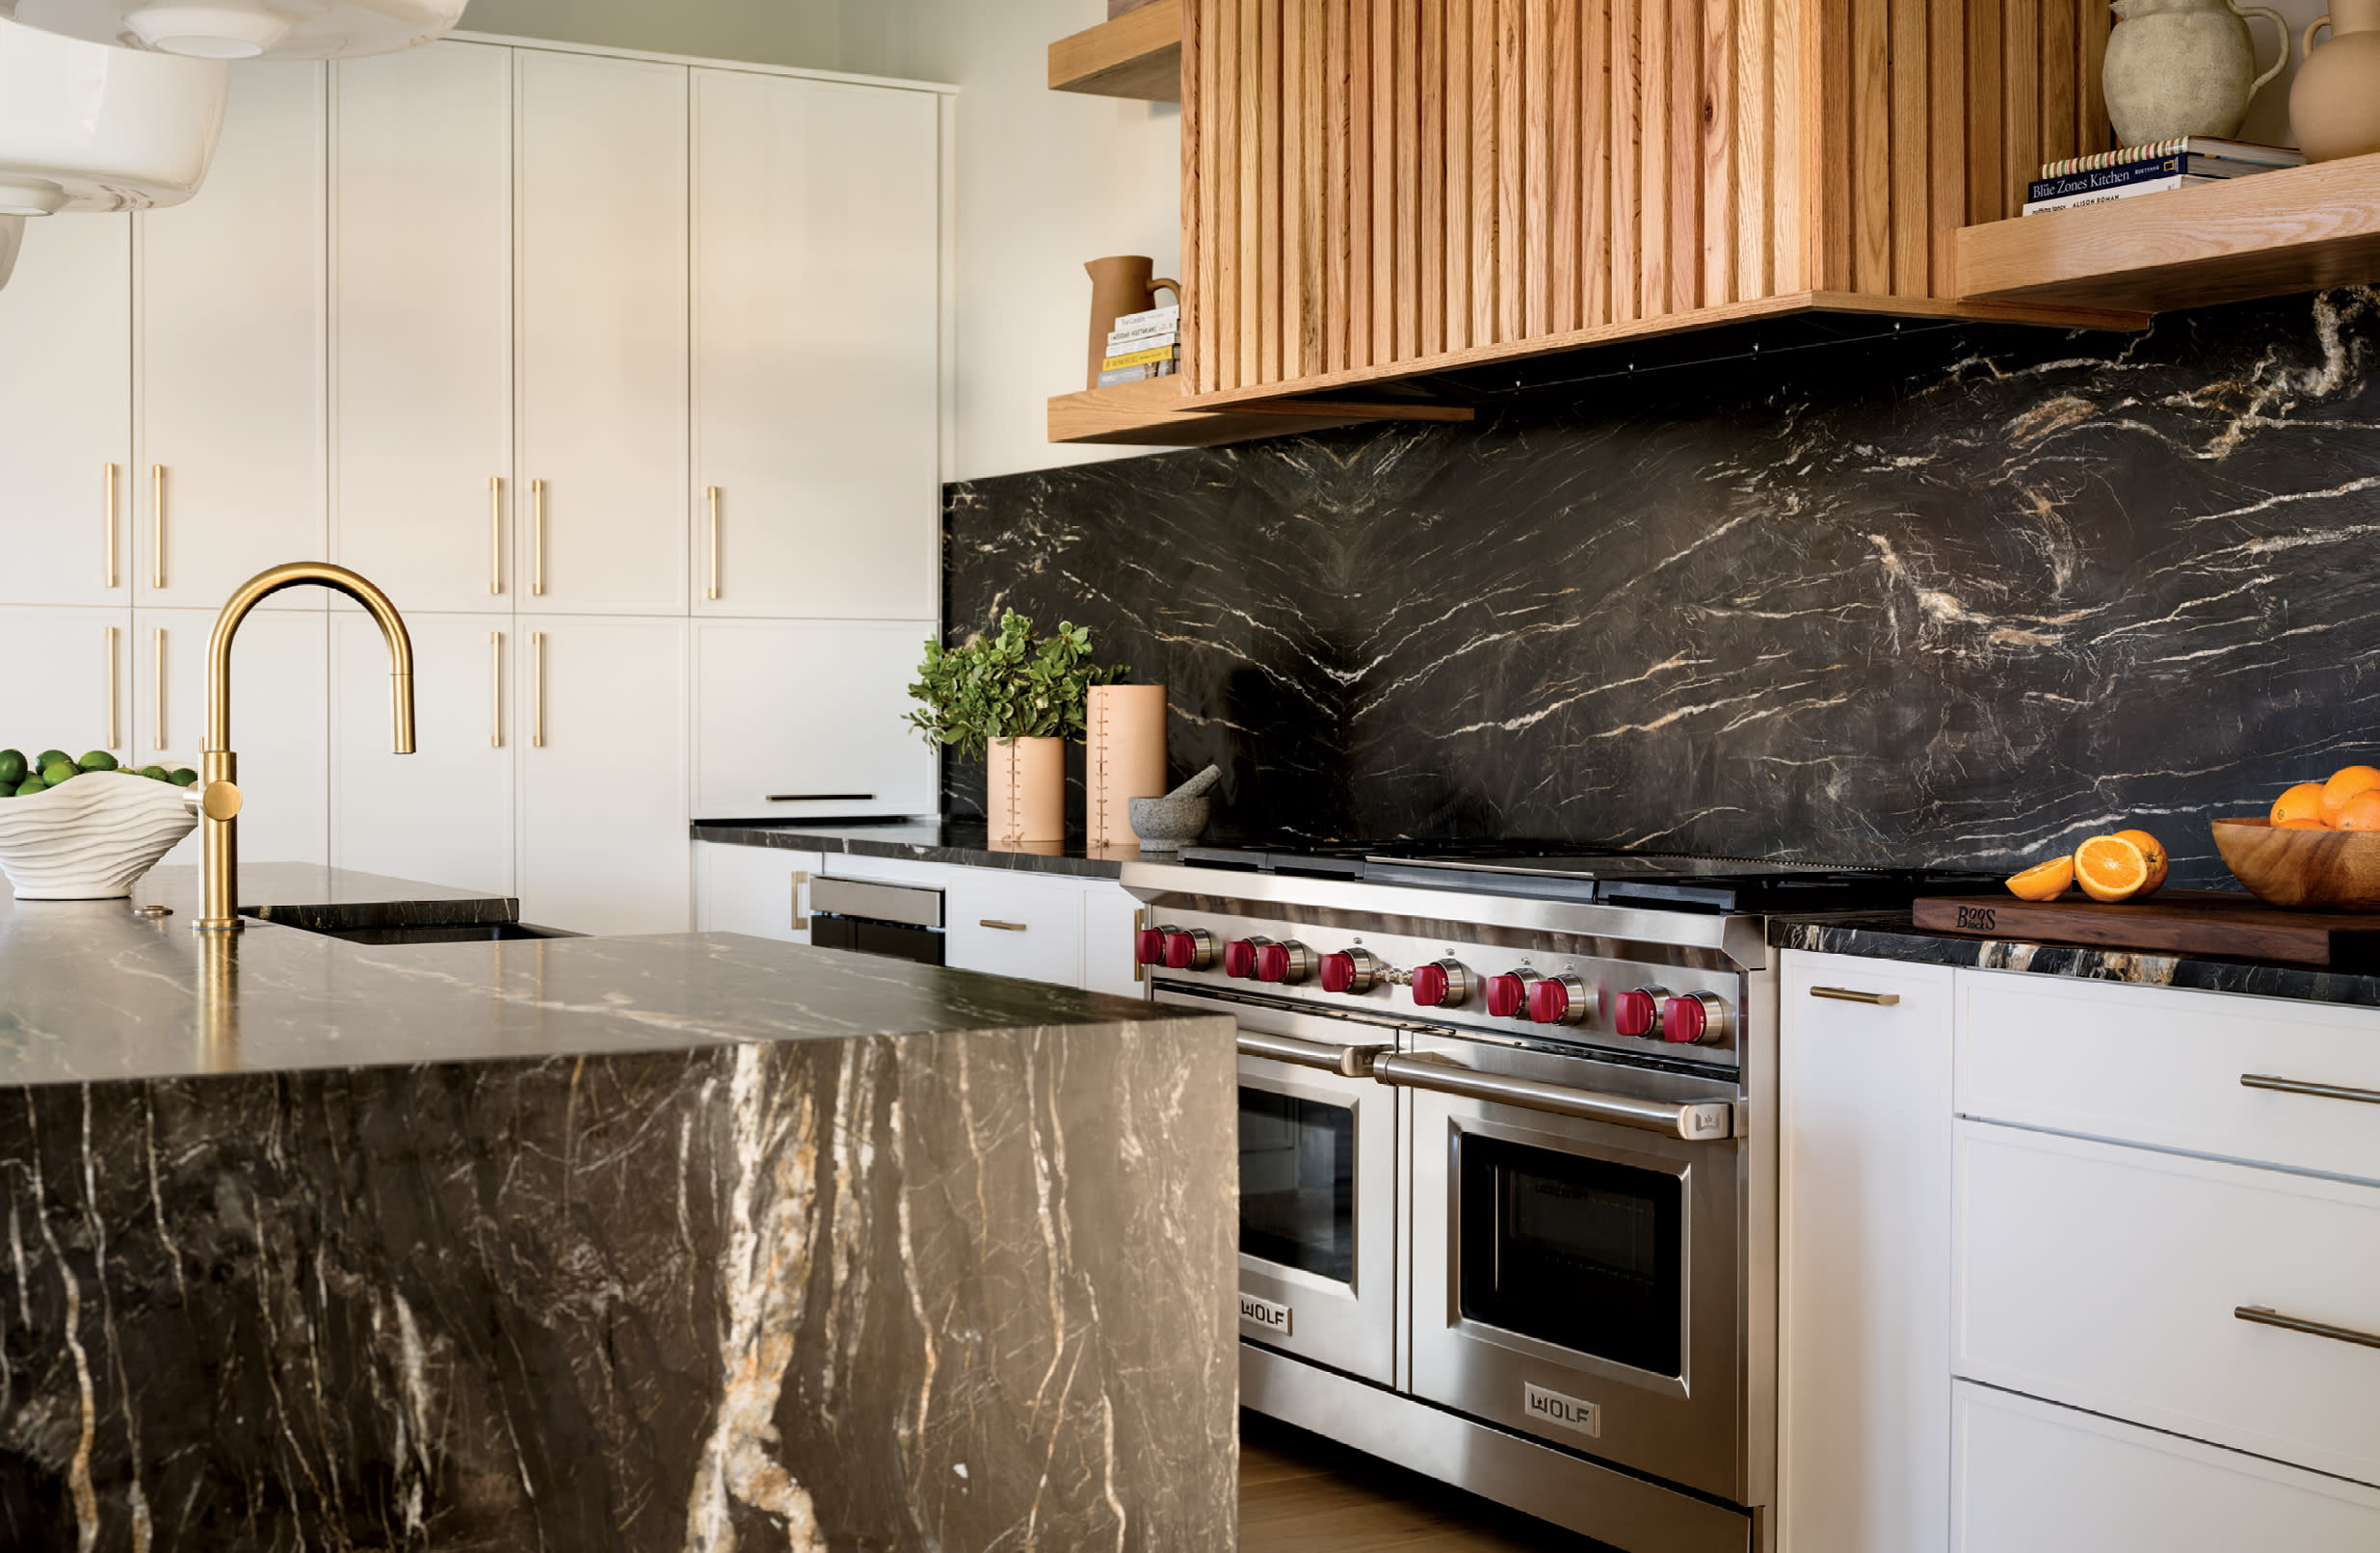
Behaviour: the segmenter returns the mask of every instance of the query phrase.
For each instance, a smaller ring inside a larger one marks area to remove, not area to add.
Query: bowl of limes
[[[188,798],[198,774],[187,768],[171,771],[153,765],[130,772],[103,750],[75,759],[53,748],[32,758],[11,748],[0,751],[0,871],[8,876],[17,900],[97,900],[125,898],[138,879],[197,826],[198,816]]]

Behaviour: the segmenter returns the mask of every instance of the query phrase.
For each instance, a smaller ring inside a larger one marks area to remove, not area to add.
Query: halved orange
[[[2142,829],[2132,829],[2114,832],[2118,837],[2133,842],[2141,851],[2149,869],[2149,880],[2139,892],[2144,895],[2154,893],[2165,883],[2170,872],[2169,855],[2154,835]]]
[[[2270,814],[2270,821],[2274,827],[2291,827],[2295,822],[2312,821],[2316,825],[2326,825],[2321,809],[2326,784],[2307,782],[2291,786],[2275,802]]]
[[[2006,887],[2021,899],[2033,902],[2053,901],[2076,882],[2075,858],[2070,855],[2029,867],[2006,880]]]
[[[2380,788],[2380,769],[2369,765],[2351,765],[2335,772],[2323,785],[2320,816],[2326,823],[2336,826],[2340,814],[2348,801],[2360,793]]]
[[[2356,794],[2340,810],[2332,828],[2341,830],[2380,830],[2380,788]]]
[[[2151,870],[2139,845],[2122,835],[2104,834],[2088,838],[2076,848],[2074,857],[2076,880],[2088,896],[2102,903],[2123,902],[2142,892],[2147,887]]]

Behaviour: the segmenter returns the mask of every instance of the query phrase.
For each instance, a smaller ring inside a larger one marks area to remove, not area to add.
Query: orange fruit
[[[2076,879],[2087,895],[2096,902],[2114,903],[2128,900],[2147,889],[2151,869],[2139,845],[2120,835],[2103,834],[2088,838],[2075,851],[2074,861]]]
[[[2029,867],[2011,877],[2005,882],[2010,891],[2021,899],[2035,902],[2053,901],[2071,886],[2075,880],[2075,858],[2068,855]]]
[[[2321,812],[2326,784],[2308,782],[2291,786],[2275,802],[2270,814],[2271,824],[2276,827],[2287,827],[2298,821],[2311,821],[2318,826],[2327,824]]]
[[[2380,789],[2371,789],[2356,794],[2340,808],[2333,828],[2341,830],[2380,830]]]
[[[2140,849],[2149,869],[2148,881],[2139,893],[2144,894],[2154,893],[2165,883],[2170,872],[2170,858],[2166,851],[2154,835],[2142,829],[2130,829],[2114,833],[2119,837],[2131,842]]]
[[[2340,812],[2348,801],[2360,793],[2380,789],[2380,769],[2367,765],[2352,765],[2339,769],[2323,785],[2320,817],[2327,823],[2335,826]]]

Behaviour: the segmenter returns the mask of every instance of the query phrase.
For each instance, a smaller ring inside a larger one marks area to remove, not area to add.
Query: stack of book
[[[2042,167],[2040,178],[2030,184],[2023,215],[2103,202],[2300,166],[2307,161],[2303,153],[2289,148],[2205,137],[2188,137],[2050,163]]]
[[[1108,336],[1097,381],[1098,387],[1177,374],[1179,353],[1179,306],[1174,305],[1118,318]]]

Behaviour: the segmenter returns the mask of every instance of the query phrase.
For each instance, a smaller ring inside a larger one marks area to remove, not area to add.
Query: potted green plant
[[[1007,610],[995,634],[979,634],[951,649],[930,640],[911,697],[921,704],[908,719],[929,741],[988,761],[987,815],[993,840],[1044,842],[1064,840],[1064,740],[1083,738],[1089,688],[1114,682],[1129,672],[1124,666],[1096,667],[1089,629],[1062,620],[1054,633],[1045,639],[1025,617]]]

